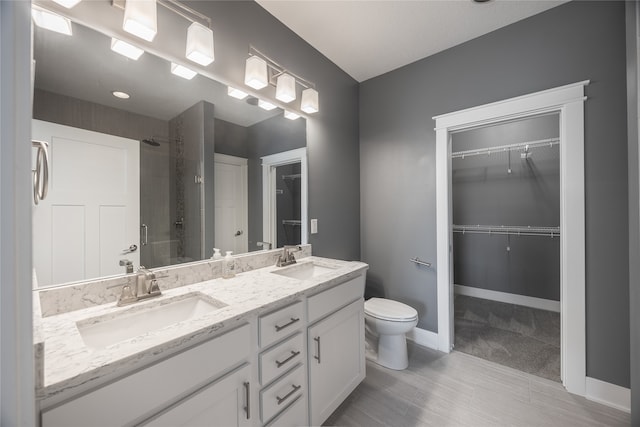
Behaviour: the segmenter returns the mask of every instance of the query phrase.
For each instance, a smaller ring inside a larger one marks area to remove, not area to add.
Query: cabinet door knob
[[[245,390],[245,395],[246,405],[243,409],[245,410],[246,414],[246,419],[250,419],[250,384],[249,382],[245,382],[243,383]]]
[[[321,356],[320,358],[321,353],[321,349],[320,344],[321,346],[320,340],[320,336],[314,338],[314,342],[315,340],[317,344],[317,355],[314,356],[318,363],[319,365],[321,362]]]

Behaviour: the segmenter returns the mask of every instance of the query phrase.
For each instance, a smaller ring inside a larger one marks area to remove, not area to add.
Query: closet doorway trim
[[[569,392],[585,396],[586,386],[585,270],[585,203],[584,180],[584,102],[587,98],[584,94],[584,87],[589,84],[589,80],[433,117],[436,122],[436,216],[437,264],[438,349],[445,352],[451,351],[454,337],[452,230],[451,165],[451,133],[497,123],[550,113],[558,113],[560,125],[560,246],[561,268],[560,276],[561,332],[561,376],[563,384]]]

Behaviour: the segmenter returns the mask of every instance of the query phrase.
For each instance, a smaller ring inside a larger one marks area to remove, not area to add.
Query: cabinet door
[[[310,425],[321,425],[328,417],[365,377],[364,338],[364,303],[362,298],[338,311],[308,329],[310,421]]]
[[[218,380],[183,400],[143,425],[157,427],[164,426],[168,427],[241,426],[250,426],[254,409],[250,400],[250,378],[251,372],[249,364],[245,366]]]

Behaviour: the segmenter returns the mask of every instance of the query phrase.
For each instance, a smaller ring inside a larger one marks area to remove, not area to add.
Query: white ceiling
[[[359,82],[372,78],[449,48],[564,3],[569,0],[492,0],[485,3],[477,3],[472,0],[442,0],[384,1],[362,0],[345,1],[321,0],[255,0],[266,10]]]

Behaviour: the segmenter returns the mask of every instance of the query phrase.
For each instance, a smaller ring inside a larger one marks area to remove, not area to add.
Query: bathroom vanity
[[[121,307],[112,302],[51,315],[50,295],[43,298],[36,314],[36,350],[39,378],[37,393],[42,426],[132,425],[181,426],[197,425],[258,426],[320,425],[365,377],[363,298],[367,264],[308,256],[287,267],[267,266],[246,271],[231,279],[216,278],[180,286],[173,277],[174,288],[164,289],[162,296]],[[259,256],[273,258],[280,251],[263,251]],[[217,261],[207,261],[215,275]],[[40,311],[50,314],[42,318]]]

